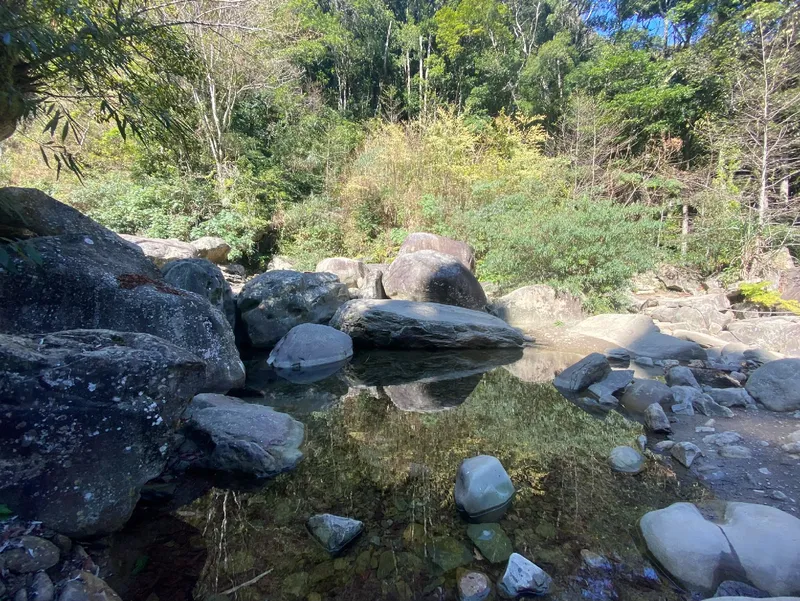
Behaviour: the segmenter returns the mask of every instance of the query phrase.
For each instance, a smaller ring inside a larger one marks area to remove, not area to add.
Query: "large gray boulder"
[[[800,409],[800,359],[788,358],[769,362],[756,369],[750,376],[745,387],[748,393],[755,399],[763,404],[772,411],[792,411]]]
[[[626,409],[634,413],[643,413],[651,404],[656,403],[663,405],[671,404],[673,400],[673,393],[669,386],[657,380],[641,379],[634,379],[633,383],[626,389],[620,399],[621,405]]]
[[[717,334],[723,330],[734,318],[729,300],[726,294],[721,293],[679,298],[669,298],[651,299],[647,304],[657,303],[656,307],[649,307],[644,311],[655,320],[671,324],[681,324],[684,329]]]
[[[765,317],[737,320],[727,325],[727,330],[739,341],[745,344],[754,346],[789,355],[800,355],[800,317]]]
[[[392,299],[439,303],[483,311],[488,302],[483,289],[473,274],[457,259],[449,255],[429,250],[399,255],[383,278],[383,286],[388,297]]]
[[[111,532],[121,527],[132,513],[142,486],[163,471],[177,420],[190,399],[204,384],[205,365],[198,357],[162,339],[148,334],[97,330],[80,330],[21,336],[0,335],[0,413],[8,427],[0,428],[0,501],[24,518],[43,521],[47,526],[70,536],[82,537]]]
[[[764,505],[734,502],[725,504],[722,514],[712,520],[705,517],[692,503],[676,503],[664,509],[647,513],[640,522],[640,527],[649,551],[653,554],[662,566],[688,588],[710,594],[723,580],[730,579],[747,582],[773,595],[800,594],[800,520],[776,508]]]
[[[779,288],[783,299],[790,300],[800,301],[800,267],[793,267],[782,272],[780,277]]]
[[[475,256],[474,251],[469,244],[451,239],[446,237],[423,232],[409,234],[402,244],[398,252],[399,255],[426,250],[434,251],[455,257],[471,272],[475,272]]]
[[[367,269],[365,265],[362,261],[343,257],[325,258],[317,264],[315,270],[317,272],[331,273],[338,277],[339,281],[346,285],[350,290],[358,290],[364,285],[367,273]]]
[[[569,367],[559,374],[554,380],[554,384],[557,388],[572,392],[577,392],[586,388],[593,384],[606,378],[611,372],[610,364],[605,356],[599,353],[592,353],[577,363]]]
[[[194,398],[187,412],[188,420],[186,426],[187,434],[209,450],[199,465],[208,469],[236,474],[244,474],[260,478],[267,478],[292,469],[296,466],[303,456],[299,449],[303,442],[305,433],[303,424],[287,415],[262,405],[248,403],[237,398],[214,394],[201,394]]]
[[[522,334],[498,318],[485,313],[448,305],[397,300],[352,300],[341,307],[331,320],[330,325],[350,335],[356,346],[407,349],[437,348],[466,349],[521,347],[525,341]]]
[[[601,314],[586,319],[571,328],[572,332],[608,341],[627,350],[633,355],[647,357],[654,359],[672,359],[679,360],[706,359],[706,352],[696,343],[675,338],[661,333],[655,325],[650,317],[637,314]]]
[[[241,385],[244,380],[244,369],[238,354],[232,329],[224,316],[205,299],[191,292],[176,289],[166,282],[157,268],[139,251],[106,230],[98,235],[75,234],[33,238],[27,242],[37,250],[42,259],[38,264],[16,257],[13,270],[0,271],[0,333],[33,334],[75,329],[108,329],[120,331],[150,333],[190,351],[206,363],[206,383],[203,390],[224,392]]]
[[[490,312],[499,317],[511,325],[526,330],[532,330],[542,326],[551,326],[558,322],[566,324],[571,324],[581,320],[584,316],[580,299],[568,293],[558,292],[548,285],[533,285],[518,289],[494,301],[490,308]]]
[[[235,325],[236,317],[236,305],[231,288],[219,267],[207,259],[183,259],[168,263],[163,269],[164,278],[168,284],[177,288],[195,293],[205,298],[218,310],[223,314],[233,329]]]
[[[169,239],[149,238],[135,235],[119,234],[123,239],[138,246],[149,259],[158,267],[162,267],[172,261],[195,258],[199,257],[199,251],[191,244],[175,239]]]
[[[247,282],[238,296],[237,303],[242,322],[242,330],[248,343],[254,347],[271,348],[294,327],[303,323],[327,324],[342,304],[350,299],[347,288],[335,275],[328,273],[306,273],[284,270],[273,270],[259,275]]]

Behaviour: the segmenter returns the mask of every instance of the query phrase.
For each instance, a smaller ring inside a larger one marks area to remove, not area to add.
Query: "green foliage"
[[[783,299],[777,291],[770,289],[771,283],[766,281],[754,283],[740,283],[740,290],[745,300],[770,310],[783,311],[795,314],[800,316],[800,302],[793,300],[789,300]]]

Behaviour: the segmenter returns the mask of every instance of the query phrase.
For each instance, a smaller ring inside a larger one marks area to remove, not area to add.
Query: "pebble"
[[[659,442],[654,445],[654,449],[658,452],[663,452],[671,450],[677,442],[670,440],[665,440]]]
[[[484,573],[472,571],[465,573],[458,578],[458,593],[460,601],[483,601],[489,598],[492,592],[491,584],[488,577]]]
[[[771,444],[767,441],[763,440],[758,442],[759,446],[764,447],[769,447],[770,445]]]
[[[695,432],[698,433],[711,433],[715,432],[715,428],[706,426],[699,426],[695,427]]]
[[[784,501],[788,499],[787,495],[781,491],[779,490],[775,490],[771,491],[769,496],[773,499],[781,501]]]
[[[708,420],[703,424],[706,427],[714,427],[716,422],[715,421],[713,418]]]
[[[765,467],[763,467],[758,469],[759,472],[764,475],[771,475],[771,473],[769,469]]]

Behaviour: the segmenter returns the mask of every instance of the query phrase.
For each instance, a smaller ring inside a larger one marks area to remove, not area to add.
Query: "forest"
[[[186,240],[217,234],[233,247],[232,257],[252,270],[263,269],[273,255],[282,255],[309,270],[323,257],[352,256],[379,263],[391,258],[409,231],[428,231],[468,241],[477,250],[479,278],[505,289],[543,281],[579,294],[595,311],[618,307],[632,277],[665,262],[727,282],[756,278],[771,252],[786,246],[797,257],[800,235],[800,6],[783,0],[5,0],[0,13],[0,185],[35,186],[76,207],[117,232]]]

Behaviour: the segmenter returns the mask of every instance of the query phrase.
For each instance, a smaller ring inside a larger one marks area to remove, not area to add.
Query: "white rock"
[[[618,472],[635,474],[642,471],[644,464],[644,457],[639,451],[628,446],[618,446],[613,449],[609,456],[609,461],[613,470]]]
[[[497,458],[486,455],[480,455],[462,461],[457,474],[455,488],[455,501],[457,509],[465,514],[470,521],[481,523],[489,523],[498,521],[505,513],[512,501],[515,491],[513,484],[505,469]]]
[[[524,595],[532,595],[539,596],[547,594],[550,590],[552,583],[552,579],[546,572],[524,557],[516,553],[511,554],[505,571],[498,585],[498,591],[502,597],[509,599],[515,599]]]
[[[683,465],[688,468],[689,468],[698,455],[701,453],[700,449],[694,444],[685,440],[684,442],[680,442],[671,447],[671,455]]]
[[[645,411],[644,417],[646,426],[650,431],[658,433],[667,433],[671,432],[671,426],[668,418],[662,407],[659,403],[652,403]]]

